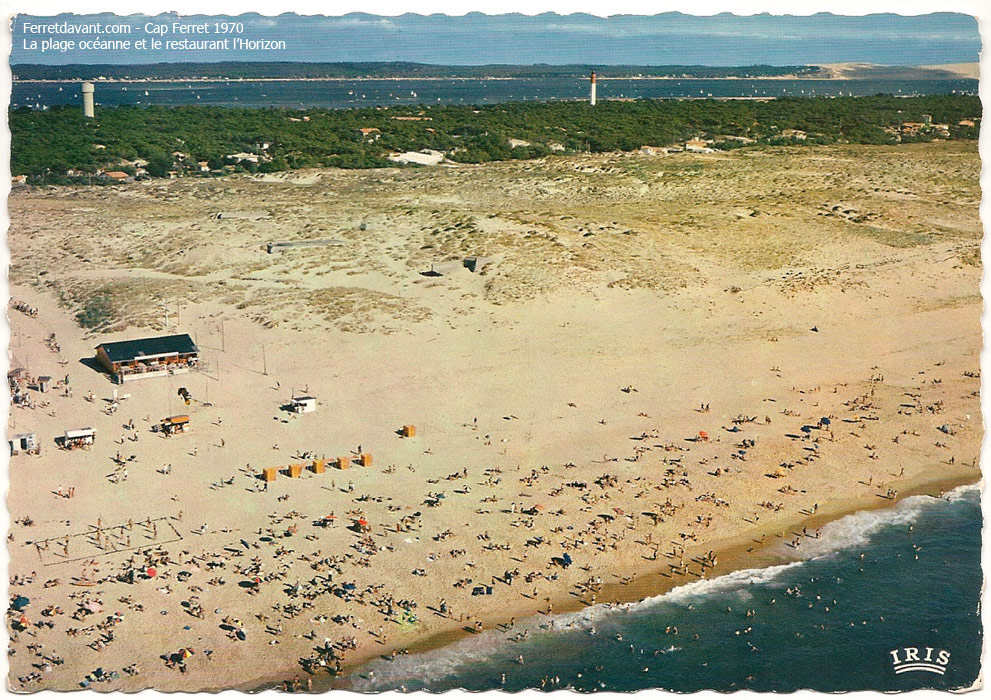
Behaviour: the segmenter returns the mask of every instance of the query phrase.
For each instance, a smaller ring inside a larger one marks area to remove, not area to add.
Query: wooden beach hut
[[[96,347],[96,358],[117,383],[138,379],[187,372],[196,366],[199,360],[199,350],[188,334],[173,335],[102,344]]]

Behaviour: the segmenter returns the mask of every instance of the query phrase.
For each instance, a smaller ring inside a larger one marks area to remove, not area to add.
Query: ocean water
[[[546,617],[517,623],[514,635],[529,626],[528,639],[514,642],[506,632],[490,631],[442,648],[389,661],[380,658],[351,673],[347,686],[358,691],[467,689],[519,691],[526,688],[627,691],[656,687],[686,693],[702,689],[790,692],[801,688],[822,691],[942,689],[969,687],[979,675],[982,637],[979,609],[982,582],[980,493],[977,486],[965,486],[939,499],[925,496],[906,498],[891,509],[856,513],[824,526],[821,539],[805,541],[801,561],[785,561],[797,551],[782,547],[782,563],[685,585],[658,597],[617,608],[602,605],[555,617],[552,631]],[[951,654],[943,675],[919,670],[895,674],[891,651],[903,647],[943,649]]]
[[[488,104],[515,101],[540,101],[586,99],[589,91],[587,76],[560,79],[534,78],[506,80],[466,79],[421,80],[415,79],[375,80],[158,82],[126,83],[96,83],[96,105],[160,105],[169,106],[193,104],[217,106],[307,108],[337,108],[432,104]],[[791,80],[634,80],[615,79],[599,81],[598,98],[665,98],[819,96],[891,94],[899,95],[977,93],[977,80],[859,80],[853,81]],[[80,82],[13,82],[10,105],[42,108],[66,104],[81,104]]]

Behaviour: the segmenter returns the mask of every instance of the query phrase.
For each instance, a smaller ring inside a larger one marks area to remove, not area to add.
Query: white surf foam
[[[511,643],[503,634],[495,632],[486,632],[470,636],[445,647],[409,656],[401,656],[391,661],[379,660],[372,662],[351,677],[351,689],[360,692],[365,692],[399,688],[407,685],[411,689],[420,687],[422,683],[439,680],[457,674],[470,664],[493,659],[502,651],[506,651]]]
[[[508,661],[516,656],[515,644],[504,632],[489,631],[463,639],[442,648],[389,661],[381,660],[370,663],[350,680],[353,690],[364,692],[398,687],[404,684],[416,686],[423,682],[440,680],[464,671],[471,664],[494,659],[502,654]],[[513,635],[528,629],[531,642],[544,634],[588,634],[610,618],[649,609],[662,603],[684,603],[692,599],[719,592],[724,593],[773,580],[786,571],[800,566],[804,563],[800,561],[774,566],[736,571],[710,580],[699,580],[675,588],[661,595],[628,604],[601,604],[587,607],[579,611],[553,616],[553,627],[548,626],[548,617],[538,616],[516,624]]]
[[[820,538],[802,537],[800,546],[792,548],[782,544],[781,553],[807,560],[822,557],[841,551],[867,546],[874,534],[886,527],[898,525],[907,526],[913,524],[924,511],[980,496],[980,484],[970,484],[953,489],[940,498],[924,495],[907,497],[890,508],[878,510],[859,511],[828,523],[822,527]]]

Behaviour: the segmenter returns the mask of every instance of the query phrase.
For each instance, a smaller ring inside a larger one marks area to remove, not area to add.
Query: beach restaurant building
[[[96,349],[96,358],[118,383],[132,380],[187,372],[199,362],[199,350],[188,334],[172,335],[101,344]]]

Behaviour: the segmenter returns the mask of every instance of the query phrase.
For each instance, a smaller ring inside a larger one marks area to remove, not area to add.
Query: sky
[[[671,65],[675,64],[729,66],[760,64],[791,65],[845,62],[863,62],[890,65],[925,65],[979,61],[980,39],[977,20],[964,14],[942,13],[914,16],[879,14],[858,17],[823,14],[801,17],[763,14],[743,17],[726,13],[704,18],[674,12],[651,16],[626,15],[603,18],[585,14],[493,15],[474,13],[459,17],[409,14],[387,17],[356,13],[335,17],[287,14],[271,17],[250,13],[233,18],[229,16],[59,15],[51,19],[20,15],[13,20],[11,64],[36,63],[52,65],[79,63],[136,64],[185,61],[407,61],[446,65],[519,64]],[[151,38],[162,41],[187,39],[214,40],[223,38],[285,42],[285,49],[237,49],[231,40],[225,50],[169,50],[151,47]],[[63,32],[63,24],[128,24],[131,34],[70,35]],[[132,41],[126,50],[80,47],[79,42],[101,38]],[[208,24],[209,34],[179,35],[172,31],[174,24]],[[214,22],[233,21],[243,25],[243,31],[218,36]],[[55,32],[25,33],[25,23],[57,24]],[[56,44],[42,51],[44,40],[77,42],[70,48]],[[147,40],[143,49],[133,45],[140,40]]]

